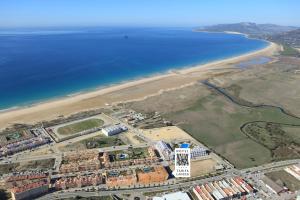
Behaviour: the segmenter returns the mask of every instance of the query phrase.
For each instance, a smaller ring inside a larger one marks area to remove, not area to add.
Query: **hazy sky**
[[[121,26],[197,26],[220,23],[230,23],[246,21],[261,23],[272,23],[284,25],[295,25],[300,26],[300,0],[0,0],[0,27],[16,27],[41,26]]]

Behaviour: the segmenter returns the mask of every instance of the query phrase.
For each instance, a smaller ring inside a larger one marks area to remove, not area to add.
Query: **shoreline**
[[[266,42],[267,44],[266,46],[261,49],[257,50],[255,50],[242,54],[234,55],[226,58],[214,59],[214,60],[196,64],[191,65],[187,65],[177,68],[175,68],[160,72],[158,72],[151,74],[134,78],[130,78],[126,80],[122,80],[117,82],[94,87],[80,90],[80,91],[63,95],[51,97],[43,100],[38,100],[26,103],[20,105],[16,105],[11,107],[0,109],[0,114],[3,113],[9,112],[32,107],[37,106],[41,104],[44,104],[75,97],[82,95],[85,95],[89,93],[97,92],[97,91],[132,82],[141,81],[139,80],[153,79],[154,77],[158,77],[174,73],[183,72],[191,70],[194,70],[194,68],[198,68],[204,66],[224,61],[242,56],[246,56],[264,49],[271,45],[271,42],[265,40],[261,40]],[[231,34],[233,34],[242,35],[248,38],[248,35],[243,33],[226,31],[222,33]],[[209,31],[196,31],[199,32],[207,32]],[[217,33],[221,33],[219,32],[214,32]]]
[[[108,100],[104,104],[103,100],[105,100],[104,95],[118,96],[118,92],[120,93],[125,92],[122,90],[128,90],[130,94],[130,88],[138,87],[139,86],[154,83],[163,79],[166,87],[156,86],[154,94],[170,89],[179,88],[192,83],[194,80],[186,80],[190,78],[184,76],[195,73],[201,73],[197,76],[198,80],[202,78],[202,74],[206,74],[213,69],[220,69],[221,65],[228,65],[252,58],[264,54],[271,56],[280,49],[278,44],[267,41],[269,44],[264,48],[229,58],[216,60],[205,64],[201,64],[179,69],[172,69],[165,73],[154,74],[153,76],[140,77],[136,79],[125,81],[96,88],[91,91],[84,91],[76,94],[70,94],[66,96],[48,100],[42,102],[20,107],[13,107],[9,109],[0,110],[0,129],[8,127],[11,123],[35,123],[39,121],[54,119],[61,115],[68,115],[86,110],[104,107],[107,103],[112,104],[119,102],[123,102],[132,100],[136,100],[136,98],[126,98],[119,97],[114,100]],[[143,94],[135,96],[142,96],[142,98],[146,98],[150,95],[152,96],[155,89],[151,88],[152,91],[143,90]],[[100,98],[101,101],[97,104],[89,106],[83,104],[96,98]],[[65,105],[69,107],[74,103],[74,108],[64,110]],[[177,83],[171,80],[175,78],[175,77],[182,82]]]

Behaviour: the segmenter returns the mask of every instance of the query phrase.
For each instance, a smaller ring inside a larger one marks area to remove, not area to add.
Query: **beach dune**
[[[143,99],[149,96],[156,95],[164,91],[175,89],[196,83],[198,80],[205,79],[223,72],[226,70],[235,70],[234,65],[242,61],[248,60],[258,56],[272,56],[281,49],[279,46],[271,42],[268,46],[260,50],[235,57],[189,68],[181,70],[174,71],[164,74],[120,84],[101,89],[91,92],[76,95],[64,98],[46,102],[27,107],[3,111],[0,114],[0,129],[3,129],[15,123],[36,123],[45,120],[50,120],[62,115],[66,116],[78,112],[103,107],[107,104]]]

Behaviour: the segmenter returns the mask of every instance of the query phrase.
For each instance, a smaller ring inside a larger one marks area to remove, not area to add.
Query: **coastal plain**
[[[170,121],[185,131],[194,139],[202,143],[219,155],[226,159],[237,168],[244,168],[258,166],[263,164],[288,158],[298,158],[300,154],[300,143],[293,141],[300,141],[296,133],[300,130],[299,107],[298,100],[299,92],[296,86],[300,83],[299,70],[300,59],[279,55],[283,47],[271,42],[267,48],[244,55],[182,70],[172,71],[166,74],[146,78],[102,89],[92,92],[40,104],[25,108],[0,113],[0,127],[4,129],[9,125],[16,123],[33,124],[88,110],[113,106],[122,106],[145,114],[157,112],[166,120]],[[165,128],[168,131],[151,134],[148,130],[144,130],[144,134],[157,141],[160,137],[176,137],[167,134],[169,129]],[[75,148],[87,149],[87,144],[101,145],[101,137],[80,143]],[[261,58],[266,58],[264,63],[255,62]],[[119,140],[106,141],[117,144]],[[289,90],[290,86],[294,86],[295,90]],[[123,135],[129,140],[131,135]],[[241,63],[247,64],[241,68]],[[139,143],[139,141],[132,141],[132,143]]]
[[[271,56],[281,48],[274,43],[270,43],[270,45],[261,50],[228,59],[218,61],[181,70],[173,71],[169,73],[146,78],[117,85],[82,94],[42,103],[27,107],[11,110],[2,111],[0,114],[0,129],[3,129],[15,123],[27,123],[32,124],[47,120],[51,120],[63,115],[67,116],[73,113],[94,109],[110,104],[115,104],[121,102],[144,99],[150,96],[158,95],[166,91],[182,88],[194,84],[198,81],[217,76],[227,73],[231,73],[238,70],[233,64],[262,55],[267,56]]]

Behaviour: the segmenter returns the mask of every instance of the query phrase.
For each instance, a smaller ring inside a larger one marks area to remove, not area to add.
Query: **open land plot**
[[[2,164],[0,166],[0,174],[5,174],[15,172],[21,172],[33,170],[45,170],[50,169],[54,166],[55,160],[56,159],[46,159],[42,160],[38,160],[25,162],[16,163]]]
[[[123,133],[118,135],[119,138],[127,144],[131,144],[134,145],[139,144],[147,142],[146,141],[134,133],[130,131],[127,131]]]
[[[72,143],[71,143],[64,145],[60,145],[59,148],[62,151],[66,151],[83,150],[96,148],[100,148],[114,146],[124,145],[124,143],[116,136],[112,136],[108,137],[104,135],[101,133],[97,134],[99,135],[93,137]]]
[[[255,166],[272,161],[274,159],[278,160],[290,158],[290,153],[278,151],[270,149],[260,141],[254,140],[240,130],[243,125],[250,122],[258,121],[262,121],[278,123],[295,124],[300,125],[300,120],[282,113],[279,109],[267,107],[263,108],[253,108],[237,105],[224,96],[202,85],[194,85],[185,88],[167,92],[155,97],[151,97],[142,101],[129,103],[127,106],[140,112],[150,112],[159,111],[167,119],[172,121],[188,133],[194,138],[203,143],[220,155],[221,155],[231,162],[237,167],[241,168]],[[298,157],[297,149],[293,157]],[[286,146],[291,145],[287,143]],[[286,137],[284,135],[280,137]]]
[[[150,129],[142,130],[144,136],[154,141],[158,141],[162,140],[168,142],[174,142],[174,140],[189,141],[194,141],[196,140],[183,130],[175,126],[167,126],[169,127],[165,127]]]
[[[300,188],[300,181],[299,181],[294,177],[285,171],[283,170],[280,171],[272,172],[265,174],[265,175],[278,184],[283,187],[285,187],[290,188],[288,189],[294,192],[294,191],[298,191]]]
[[[207,175],[216,171],[215,166],[219,163],[213,159],[209,158],[211,159],[199,160],[197,160],[191,161],[191,177],[195,177]],[[170,165],[170,169],[173,171],[175,170],[175,166],[174,165]]]
[[[192,161],[191,164],[191,177],[195,177],[199,176],[206,175],[215,171],[215,167],[217,164],[217,162],[215,160],[211,159],[204,159],[206,160],[202,160]]]

